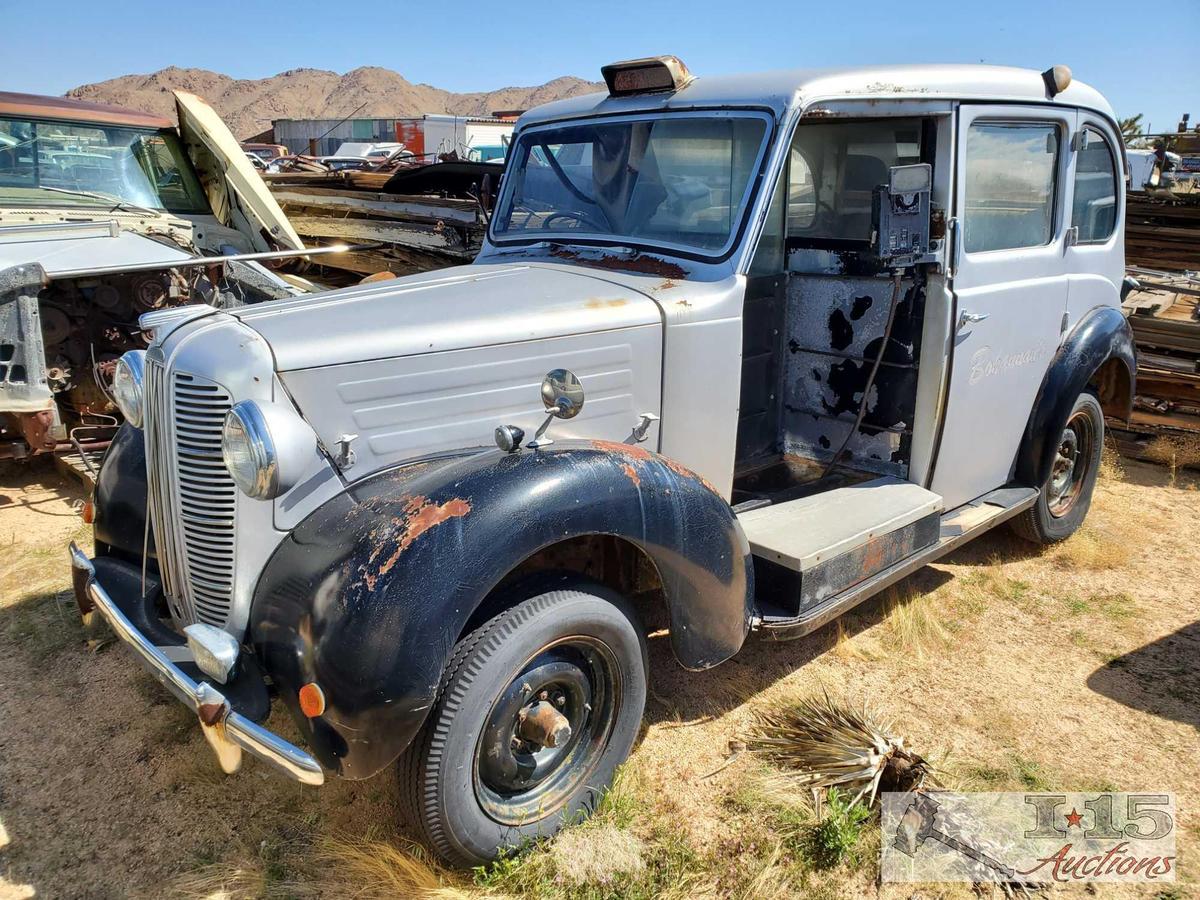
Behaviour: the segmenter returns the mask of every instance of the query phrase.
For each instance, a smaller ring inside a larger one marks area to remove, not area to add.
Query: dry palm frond
[[[879,791],[916,791],[931,777],[929,764],[920,756],[906,749],[903,738],[891,734],[892,726],[880,724],[866,707],[856,710],[834,701],[827,692],[804,700],[784,710],[760,714],[758,727],[748,743],[749,749],[795,771],[794,780],[816,792],[836,787],[851,798],[850,805],[863,801],[868,807],[875,803]]]

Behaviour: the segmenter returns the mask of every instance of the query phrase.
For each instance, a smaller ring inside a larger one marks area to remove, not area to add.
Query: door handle
[[[966,311],[962,311],[957,322],[957,330],[962,330],[971,325],[979,323],[989,318],[989,314],[983,313],[971,313]]]

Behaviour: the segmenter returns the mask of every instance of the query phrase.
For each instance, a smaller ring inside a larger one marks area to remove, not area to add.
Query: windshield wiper
[[[100,200],[113,205],[113,209],[122,209],[128,211],[135,211],[160,217],[160,211],[128,202],[117,196],[98,192],[63,188],[39,185],[38,189],[47,191]]]
[[[637,256],[641,252],[632,247],[622,244],[608,245],[610,244],[597,245],[559,238],[540,238],[532,243],[493,245],[492,254],[496,255],[517,253],[544,250],[554,247],[572,247],[585,248],[587,251],[625,257]]]

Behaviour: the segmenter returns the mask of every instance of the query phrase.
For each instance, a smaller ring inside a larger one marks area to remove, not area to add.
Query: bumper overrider
[[[313,756],[257,724],[233,709],[227,697],[207,682],[198,682],[173,661],[148,637],[140,630],[99,580],[94,563],[72,541],[70,551],[75,596],[83,613],[99,612],[120,639],[134,649],[147,669],[181,701],[196,713],[204,734],[216,753],[222,768],[227,772],[236,771],[240,764],[242,752],[246,751],[302,783],[316,785],[324,783],[324,771]]]

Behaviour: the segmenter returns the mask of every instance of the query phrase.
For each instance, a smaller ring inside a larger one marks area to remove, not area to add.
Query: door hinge
[[[947,222],[947,232],[949,240],[949,248],[947,256],[947,267],[948,275],[952,278],[958,273],[962,239],[961,223],[958,217],[951,217]]]

